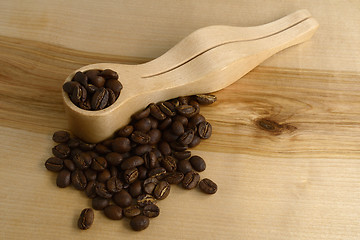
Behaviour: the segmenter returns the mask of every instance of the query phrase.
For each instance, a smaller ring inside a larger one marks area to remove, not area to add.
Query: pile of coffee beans
[[[130,218],[130,227],[136,231],[148,228],[150,219],[158,216],[160,212],[157,201],[165,199],[169,195],[172,185],[180,185],[185,189],[193,189],[197,187],[206,194],[215,194],[218,186],[211,180],[207,178],[201,179],[199,172],[206,170],[206,164],[203,158],[192,154],[188,149],[197,146],[201,140],[210,138],[212,131],[212,126],[200,112],[200,104],[212,104],[217,98],[213,95],[195,95],[191,96],[181,97],[158,103],[152,103],[147,107],[133,115],[131,122],[114,133],[114,137],[95,144],[87,143],[70,136],[70,132],[60,131],[54,133],[53,139],[57,144],[52,150],[54,157],[50,157],[45,163],[45,167],[51,171],[58,172],[56,183],[58,187],[62,188],[72,185],[75,189],[84,191],[87,197],[92,198],[92,208],[96,210],[102,210],[107,218],[118,221],[124,217]],[[78,223],[79,229],[88,229],[93,222],[94,214],[92,209],[87,208],[82,211]]]
[[[100,110],[105,108],[113,104],[119,96],[123,86],[118,80],[119,76],[116,72],[110,69],[106,69],[104,70],[89,70],[84,72],[78,71],[74,76],[71,81],[67,82],[63,85],[63,90],[68,93],[71,101],[77,106],[83,109],[88,110]]]

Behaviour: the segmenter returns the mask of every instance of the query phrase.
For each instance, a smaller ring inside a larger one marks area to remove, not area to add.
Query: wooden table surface
[[[317,239],[360,239],[360,1],[321,0],[287,1],[265,0],[244,1],[240,0],[222,1],[213,0],[157,1],[34,1],[0,1],[0,197],[0,239],[245,239]],[[81,193],[72,188],[60,189],[55,186],[55,175],[45,169],[44,162],[51,154],[53,131],[68,128],[61,96],[61,85],[70,72],[84,65],[100,62],[141,63],[156,58],[194,30],[209,25],[253,26],[269,22],[303,8],[307,8],[320,23],[320,27],[311,41],[276,54],[231,86],[216,93],[218,103],[202,108],[202,114],[213,124],[213,135],[194,149],[192,153],[202,155],[207,163],[207,169],[200,176],[212,178],[219,186],[218,192],[211,197],[198,191],[187,191],[174,186],[168,198],[160,203],[161,215],[153,220],[146,231],[134,232],[129,229],[127,220],[109,221],[101,212],[96,212],[94,225],[87,232],[76,229],[76,222],[81,209],[90,206],[90,201]],[[260,119],[268,119],[275,123],[275,129],[263,129],[257,124]]]

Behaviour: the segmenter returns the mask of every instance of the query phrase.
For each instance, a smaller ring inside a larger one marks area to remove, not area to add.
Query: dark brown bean
[[[123,155],[119,153],[115,152],[111,152],[105,155],[107,156],[105,157],[109,165],[116,166],[120,165],[120,163],[121,163],[123,159]]]
[[[91,76],[90,78],[89,76],[90,83],[98,88],[100,88],[104,87],[105,83],[105,78],[101,76]]]
[[[110,89],[115,93],[116,97],[117,98],[120,94],[123,87],[122,85],[118,80],[114,79],[110,79],[105,82],[105,87]]]
[[[70,185],[71,179],[71,172],[69,170],[65,169],[64,169],[60,171],[57,176],[56,183],[58,187],[63,188],[64,188]]]
[[[98,145],[97,143],[94,150],[98,153],[104,155],[111,152],[111,150],[107,147],[104,145],[100,143]]]
[[[184,116],[188,118],[189,118],[195,115],[199,112],[199,109],[197,109],[190,105],[181,105],[176,108],[176,109],[179,114]]]
[[[68,159],[65,159],[63,162],[65,167],[72,172],[76,170],[76,167],[72,160]]]
[[[161,167],[157,167],[157,168],[152,169],[148,172],[148,176],[149,178],[152,177],[156,177],[157,179],[161,179],[165,177],[166,173],[167,173],[165,168]]]
[[[113,196],[111,192],[109,191],[108,190],[105,184],[101,182],[97,182],[95,187],[95,191],[98,196],[103,198],[108,199],[112,197]]]
[[[200,95],[195,95],[195,98],[198,103],[199,101],[199,104],[203,104],[206,105],[214,103],[217,99],[215,95],[213,95],[207,94],[209,95],[202,94],[198,94]]]
[[[170,184],[166,181],[160,181],[156,186],[154,190],[154,197],[157,199],[162,200],[166,198],[169,195],[170,191]]]
[[[169,144],[167,144],[169,143],[165,141],[161,141],[158,145],[158,148],[162,154],[162,155],[167,156],[165,155],[170,155],[171,153],[171,149]]]
[[[87,97],[87,92],[84,86],[80,85],[76,86],[75,86],[70,97],[71,101],[76,105],[79,105],[80,103],[85,101]]]
[[[117,98],[116,94],[110,89],[108,88],[105,89],[108,91],[109,95],[107,106],[111,106],[114,102],[115,104],[115,102]]]
[[[184,174],[181,172],[174,172],[169,175],[165,177],[165,181],[166,181],[170,184],[178,184],[182,182],[184,177]]]
[[[72,138],[67,142],[69,143],[67,143],[70,148],[75,148],[79,147],[80,143],[80,140],[76,138]]]
[[[188,146],[189,148],[193,148],[200,144],[201,140],[201,138],[199,136],[195,135],[194,135],[193,139],[189,145]]]
[[[100,182],[104,183],[111,178],[111,174],[109,170],[107,169],[103,170],[103,171],[98,173],[97,176],[97,180]]]
[[[193,128],[197,126],[202,122],[205,122],[206,120],[204,116],[200,114],[196,114],[195,116],[191,117],[188,124],[188,128]]]
[[[150,135],[150,140],[148,144],[150,145],[154,145],[158,143],[161,139],[161,131],[158,129],[151,129],[148,133],[149,137]]]
[[[176,115],[173,119],[173,121],[177,121],[181,122],[184,127],[187,127],[188,123],[188,118],[184,116],[178,115]]]
[[[84,169],[84,173],[88,181],[95,181],[97,177],[97,172],[89,168],[85,170]]]
[[[122,208],[118,206],[114,205],[110,205],[105,208],[104,207],[104,212],[105,216],[109,218],[110,219],[115,220],[119,220],[123,218],[122,212]]]
[[[79,82],[82,86],[86,86],[88,83],[88,79],[87,74],[86,76],[83,72],[79,71],[77,72],[76,72],[72,79],[72,81],[74,81]]]
[[[106,186],[109,191],[109,192],[113,193],[120,192],[122,189],[123,185],[120,179],[115,176],[112,176],[108,181],[107,179]]]
[[[148,144],[150,141],[150,136],[148,134],[138,131],[134,131],[131,135],[131,141],[132,139],[135,143],[144,144]]]
[[[150,222],[148,217],[142,215],[138,215],[131,219],[130,224],[133,230],[137,231],[141,231],[145,229],[149,226],[149,222]]]
[[[149,118],[151,121],[151,128],[153,129],[157,129],[158,127],[158,120],[151,116],[149,116]]]
[[[81,85],[77,82],[73,81],[69,81],[65,83],[64,82],[63,89],[64,91],[70,95],[72,94],[72,93],[75,88],[75,87],[79,87]]]
[[[127,125],[121,128],[117,131],[116,135],[120,137],[126,137],[130,136],[134,129],[135,128],[131,125]]]
[[[167,128],[171,125],[172,121],[172,119],[168,117],[164,119],[158,126],[159,129],[162,130],[166,129]]]
[[[123,153],[127,152],[131,150],[131,143],[129,139],[125,137],[118,137],[117,139],[116,137],[112,143],[112,150],[116,152]]]
[[[64,165],[64,160],[61,159],[56,157],[52,157],[48,159],[45,163],[45,167],[49,170],[54,172],[58,172],[62,170]]]
[[[216,183],[215,183],[211,180],[207,178],[202,179],[199,183],[199,187],[203,192],[208,194],[212,194],[216,193],[217,189],[217,187]]]
[[[147,109],[141,110],[132,115],[131,118],[135,120],[138,120],[149,117],[150,113],[150,108],[145,108]]]
[[[85,175],[82,170],[81,170],[78,169],[73,172],[72,172],[71,176],[71,180],[72,184],[73,185],[75,189],[80,190],[85,190],[85,189],[87,185],[87,180]]]
[[[177,166],[177,170],[183,173],[184,174],[185,174],[193,170],[190,162],[188,161],[190,160],[185,160],[187,159],[183,160],[182,160],[178,162]]]
[[[85,189],[85,193],[87,196],[87,197],[91,198],[91,199],[96,197],[97,196],[96,191],[96,183],[95,181],[92,181],[88,182],[86,187]]]
[[[153,103],[149,105],[150,110],[150,114],[156,119],[161,121],[165,119],[166,117],[166,116],[160,109],[156,104]]]
[[[195,100],[194,99],[190,100],[188,104],[194,107],[195,108],[200,108],[200,104]]]
[[[93,95],[91,99],[91,108],[94,110],[99,110],[104,109],[107,105],[109,97],[109,93],[106,89],[102,87],[103,88],[99,88]]]
[[[117,72],[114,71],[110,69],[106,69],[102,71],[98,74],[101,76],[102,76],[107,79],[116,79],[116,81],[119,77],[117,73]]]
[[[70,154],[70,149],[66,144],[62,143],[60,144],[59,144],[53,147],[52,152],[54,155],[55,156],[59,158],[63,159],[67,158]]]
[[[142,157],[138,156],[133,156],[131,157],[126,159],[122,161],[121,168],[121,169],[125,170],[137,167],[143,164],[144,164],[144,159]]]
[[[193,169],[199,172],[201,172],[205,170],[206,168],[206,164],[204,160],[204,159],[199,156],[193,155],[195,156],[193,156],[189,159],[189,163],[190,162]]]
[[[94,211],[90,208],[85,208],[87,209],[83,209],[78,220],[78,225],[79,229],[84,230],[86,230],[90,228],[93,223],[94,219]]]
[[[155,204],[157,201],[152,195],[148,194],[143,194],[137,197],[137,204],[141,207],[145,207],[147,205],[151,204]]]
[[[92,199],[92,208],[94,208],[96,210],[102,210],[109,205],[110,202],[109,199],[104,198],[100,197],[96,197]]]
[[[172,142],[177,140],[178,136],[173,133],[170,129],[165,129],[167,130],[163,131],[162,135],[162,139],[167,142]]]
[[[166,115],[170,117],[172,117],[176,115],[176,110],[174,106],[171,102],[161,102],[157,104],[161,111]]]
[[[134,205],[128,207],[123,209],[123,215],[128,218],[132,218],[141,214],[141,211],[139,207],[140,206]]]
[[[88,168],[91,164],[92,160],[92,158],[88,152],[80,152],[79,154],[75,154],[72,159],[75,165],[80,169],[84,169]]]
[[[195,188],[198,184],[200,180],[200,175],[197,173],[193,171],[189,171],[184,177],[182,184],[185,189],[191,189]]]
[[[125,208],[131,205],[132,201],[132,199],[131,195],[124,189],[119,192],[114,194],[112,199],[117,205],[123,208]]]
[[[135,166],[135,168],[132,168],[125,170],[123,175],[125,182],[129,183],[130,184],[134,182],[136,179],[137,181],[138,175],[138,170]]]
[[[138,179],[143,180],[146,178],[147,178],[147,169],[143,166],[139,166],[138,169]]]
[[[141,193],[142,195],[142,185],[141,181],[136,181],[132,183],[131,183],[128,190],[131,196],[134,198],[138,197]]]
[[[151,218],[153,218],[159,216],[160,212],[160,210],[158,206],[154,204],[150,204],[150,205],[145,206],[143,210],[143,214],[148,217]]]
[[[180,103],[180,105],[187,105],[189,102],[191,98],[189,97],[191,96],[181,96],[177,98]]]
[[[189,151],[182,151],[180,152],[173,152],[173,155],[176,159],[181,160],[189,158],[191,156],[191,152]]]
[[[143,157],[145,165],[146,168],[150,169],[154,168],[158,166],[158,161],[156,156],[154,152],[152,151],[147,153],[143,156]]]
[[[204,139],[208,139],[211,136],[212,132],[212,127],[210,123],[206,121],[201,123],[200,123],[198,127],[198,133],[200,137]]]
[[[89,85],[85,86],[85,88],[87,92],[88,96],[89,94],[91,95],[95,93],[98,88],[97,86],[96,88],[96,86],[92,84],[87,84]],[[91,109],[91,105],[90,103],[90,107]],[[89,99],[88,97],[87,99]]]
[[[70,134],[66,131],[58,131],[54,133],[52,138],[54,142],[59,143],[66,143],[70,138]]]
[[[183,124],[179,121],[173,121],[172,125],[171,126],[172,133],[173,133],[178,136],[182,135],[184,132],[184,128]]]
[[[186,151],[188,149],[188,145],[185,144],[185,145],[179,142],[171,142],[170,145],[171,149],[173,149],[175,151]]]
[[[187,130],[178,138],[178,142],[183,145],[187,145],[191,143],[194,137],[194,131],[193,129],[189,129]]]
[[[171,156],[166,156],[162,159],[161,164],[164,168],[165,168],[167,172],[173,172],[175,171],[177,167],[175,158]]]
[[[79,148],[84,151],[90,151],[94,149],[96,145],[96,144],[87,143],[82,141],[80,141]]]
[[[139,131],[146,133],[151,129],[151,120],[148,118],[144,118],[139,120],[134,124],[134,128]]]
[[[97,157],[95,158],[94,158],[91,164],[91,168],[96,171],[100,172],[106,169],[107,167],[107,162],[105,158],[103,157]]]

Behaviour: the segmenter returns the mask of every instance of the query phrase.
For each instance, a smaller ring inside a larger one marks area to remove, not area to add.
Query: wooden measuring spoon
[[[150,62],[138,65],[131,65],[108,63],[91,64],[78,69],[68,76],[66,80],[70,82],[76,71],[85,71],[91,69],[111,69],[118,72],[123,89],[119,97],[114,104],[102,110],[94,111],[83,110],[74,105],[70,100],[67,93],[63,92],[63,97],[71,131],[77,136],[85,141],[93,143],[101,141],[112,136],[115,131],[129,122],[131,115],[151,103],[181,96],[213,92],[224,88],[236,81],[270,56],[286,48],[300,43],[310,39],[318,27],[318,23],[307,10],[301,10],[275,21],[264,25],[253,27],[212,26],[200,29],[191,34],[163,55]]]

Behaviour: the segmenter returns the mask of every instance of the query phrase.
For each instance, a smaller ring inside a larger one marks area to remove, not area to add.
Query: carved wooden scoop
[[[138,65],[129,65],[109,63],[103,63],[87,65],[73,72],[66,80],[70,82],[76,71],[85,71],[91,69],[112,69],[119,74],[123,89],[119,97],[114,104],[102,110],[92,111],[80,109],[70,101],[67,93],[63,92],[63,97],[71,131],[77,136],[85,141],[93,143],[98,142],[110,137],[118,129],[128,123],[132,114],[145,107],[152,102],[157,102],[181,96],[213,92],[225,88],[236,81],[270,56],[286,48],[303,42],[311,38],[319,25],[307,10],[300,10],[273,22],[264,25],[252,27],[211,26],[200,29],[192,33],[163,55],[147,63]]]

